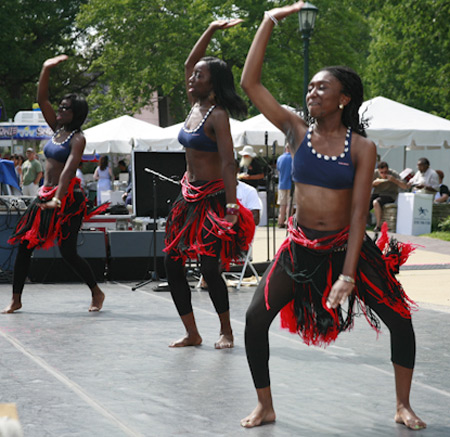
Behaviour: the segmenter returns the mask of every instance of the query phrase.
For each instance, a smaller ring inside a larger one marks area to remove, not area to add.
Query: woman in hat
[[[240,83],[257,108],[286,135],[293,158],[292,174],[295,185],[296,214],[288,220],[288,236],[259,285],[247,312],[245,336],[247,356],[259,402],[253,412],[240,422],[243,427],[252,427],[275,420],[269,376],[269,328],[276,315],[281,311],[282,326],[300,335],[306,344],[325,345],[335,340],[340,332],[351,328],[355,310],[360,310],[374,329],[380,331],[380,319],[388,326],[391,336],[391,359],[394,368],[397,398],[395,420],[414,430],[427,426],[413,411],[409,400],[415,357],[415,340],[410,308],[414,306],[395,277],[400,263],[406,260],[409,247],[389,240],[385,232],[376,245],[365,233],[365,228],[376,156],[376,146],[365,137],[364,127],[360,121],[358,111],[363,101],[363,87],[360,77],[348,67],[326,67],[314,75],[309,84],[306,99],[307,109],[313,121],[308,124],[296,114],[281,106],[261,83],[261,74],[266,47],[274,26],[288,15],[298,12],[305,4],[301,1],[291,5],[273,9],[265,14],[248,54]],[[301,385],[301,374],[292,376]]]
[[[12,300],[9,306],[4,309],[2,313],[11,313],[22,308],[22,293],[29,268],[33,251],[37,248],[49,248],[57,244],[63,257],[71,268],[79,275],[91,290],[92,298],[89,311],[99,311],[102,307],[105,296],[99,287],[88,263],[77,254],[77,237],[83,218],[100,212],[108,206],[87,213],[87,198],[86,198],[75,175],[87,141],[80,129],[88,113],[88,104],[82,95],[68,94],[63,97],[56,113],[49,100],[49,79],[51,70],[68,58],[65,54],[44,61],[38,85],[38,102],[47,123],[55,133],[43,149],[46,157],[45,180],[36,198],[30,205],[19,221],[14,232],[9,241],[10,244],[19,244],[18,251],[14,267]]]
[[[233,347],[234,343],[229,311],[228,291],[220,272],[220,263],[227,265],[232,261],[238,260],[251,242],[255,227],[251,212],[240,205],[236,198],[236,181],[233,148],[228,113],[238,116],[246,113],[246,104],[236,93],[232,71],[223,60],[211,57],[203,57],[214,32],[237,25],[241,20],[213,21],[193,47],[185,63],[185,78],[188,97],[192,106],[184,125],[179,134],[179,141],[186,149],[187,170],[182,180],[182,193],[174,204],[168,218],[166,229],[165,267],[171,294],[186,331],[182,338],[170,344],[171,347],[198,346],[202,341],[196,323],[191,302],[191,293],[185,272],[185,260],[190,259],[199,259],[201,273],[207,283],[210,296],[220,321],[219,340],[214,344],[217,349]]]

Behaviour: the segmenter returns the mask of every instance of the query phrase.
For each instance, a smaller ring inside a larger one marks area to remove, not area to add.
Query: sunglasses
[[[71,109],[71,106],[61,105],[59,105],[58,110],[58,111],[63,112],[64,112]]]

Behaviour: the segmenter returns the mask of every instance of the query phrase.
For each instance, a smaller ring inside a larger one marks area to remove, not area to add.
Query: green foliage
[[[92,108],[91,117],[93,124],[123,113],[131,114],[152,101],[152,95],[157,90],[160,96],[170,97],[172,115],[180,121],[187,111],[187,101],[184,89],[184,62],[194,43],[212,20],[217,18],[238,17],[244,18],[244,23],[234,28],[216,33],[207,53],[224,59],[232,68],[238,92],[242,93],[239,82],[246,54],[265,10],[272,8],[277,3],[286,4],[290,2],[242,0],[238,2],[211,0],[196,0],[189,2],[178,0],[90,0],[82,9],[78,17],[78,24],[85,29],[91,29],[91,45],[98,44],[101,54],[92,65],[90,71],[100,76],[97,87],[93,90],[89,98]],[[344,8],[330,0],[318,0],[319,18],[310,44],[310,73],[330,64],[345,64],[360,70],[367,53],[369,38],[365,21],[359,11]],[[301,105],[303,90],[303,43],[298,28],[298,16],[291,16],[275,28],[267,52],[263,74],[263,81],[279,101],[297,107]],[[344,21],[346,30],[344,35],[341,30]]]
[[[77,50],[77,45],[84,35],[74,26],[74,20],[80,5],[88,0],[58,0],[57,2],[48,0],[1,0],[0,5],[0,39],[3,56],[0,66],[0,97],[4,100],[9,119],[13,117],[18,110],[30,109],[35,101],[36,85],[43,60],[61,53],[65,53],[72,57],[62,68],[56,69],[52,77],[52,95],[58,98],[69,88],[75,91],[82,91],[92,79],[82,75],[87,60],[73,57]]]
[[[450,216],[447,217],[447,218],[439,223],[438,226],[439,231],[446,232],[450,232]]]
[[[0,5],[0,42],[4,55],[0,70],[0,97],[5,101],[9,118],[18,110],[30,108],[35,99],[36,85],[42,63],[46,58],[61,53],[69,54],[70,59],[52,72],[51,97],[55,102],[66,91],[84,92],[89,97],[91,125],[125,114],[133,114],[158,98],[169,98],[171,114],[176,122],[184,118],[188,108],[184,84],[184,62],[194,43],[212,20],[218,18],[241,17],[245,21],[237,27],[216,33],[207,54],[220,57],[230,65],[234,74],[238,92],[244,97],[239,82],[248,49],[265,11],[277,5],[289,4],[292,0],[190,0],[1,0]],[[450,3],[446,0],[387,0],[383,2],[347,0],[314,0],[319,12],[309,46],[309,80],[316,71],[328,65],[348,65],[360,73],[366,88],[366,98],[381,95],[438,115],[450,118]],[[275,27],[267,49],[262,76],[263,82],[279,101],[297,108],[301,106],[303,91],[303,42],[298,27],[298,16],[290,16]],[[250,107],[249,114],[254,115],[257,109]]]
[[[371,96],[382,95],[389,98],[444,117],[450,117],[450,26],[448,17],[450,16],[450,2],[446,0],[425,0],[418,2],[414,0],[399,1],[389,0],[382,3],[382,7],[372,13],[369,19],[372,37],[366,72]]]

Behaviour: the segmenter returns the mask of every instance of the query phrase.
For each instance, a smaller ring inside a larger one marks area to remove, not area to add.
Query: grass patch
[[[423,234],[422,236],[438,239],[446,241],[450,241],[450,232],[438,231],[437,232],[433,232],[428,234]]]

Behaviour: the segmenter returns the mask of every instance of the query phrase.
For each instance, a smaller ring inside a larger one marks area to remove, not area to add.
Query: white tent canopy
[[[285,135],[262,114],[260,114],[244,121],[240,125],[235,140],[235,145],[236,147],[248,145],[257,146],[262,146],[266,144],[266,132],[267,134],[267,144],[272,145],[274,141],[277,141],[279,145],[283,146],[285,141]]]
[[[133,146],[133,139],[137,137],[145,137],[150,138],[159,136],[163,130],[161,127],[142,121],[127,115],[125,115],[85,130],[84,133],[86,137],[86,147],[84,153],[89,154],[100,153],[104,154],[109,153],[113,153],[130,154]]]
[[[178,134],[185,122],[180,122],[180,123],[167,127],[163,129],[155,135],[149,136],[134,136],[135,144],[135,150],[144,151],[183,151],[183,146],[178,141]],[[241,122],[237,120],[230,118],[230,127],[232,136],[234,141],[236,136],[240,134],[241,130],[240,129]]]
[[[377,97],[363,103],[360,109],[360,115],[363,115],[369,121],[369,126],[366,130],[369,139],[375,142],[376,145],[382,147],[390,147],[407,146],[412,149],[425,146],[435,148],[450,148],[450,121],[427,113],[383,97]]]

